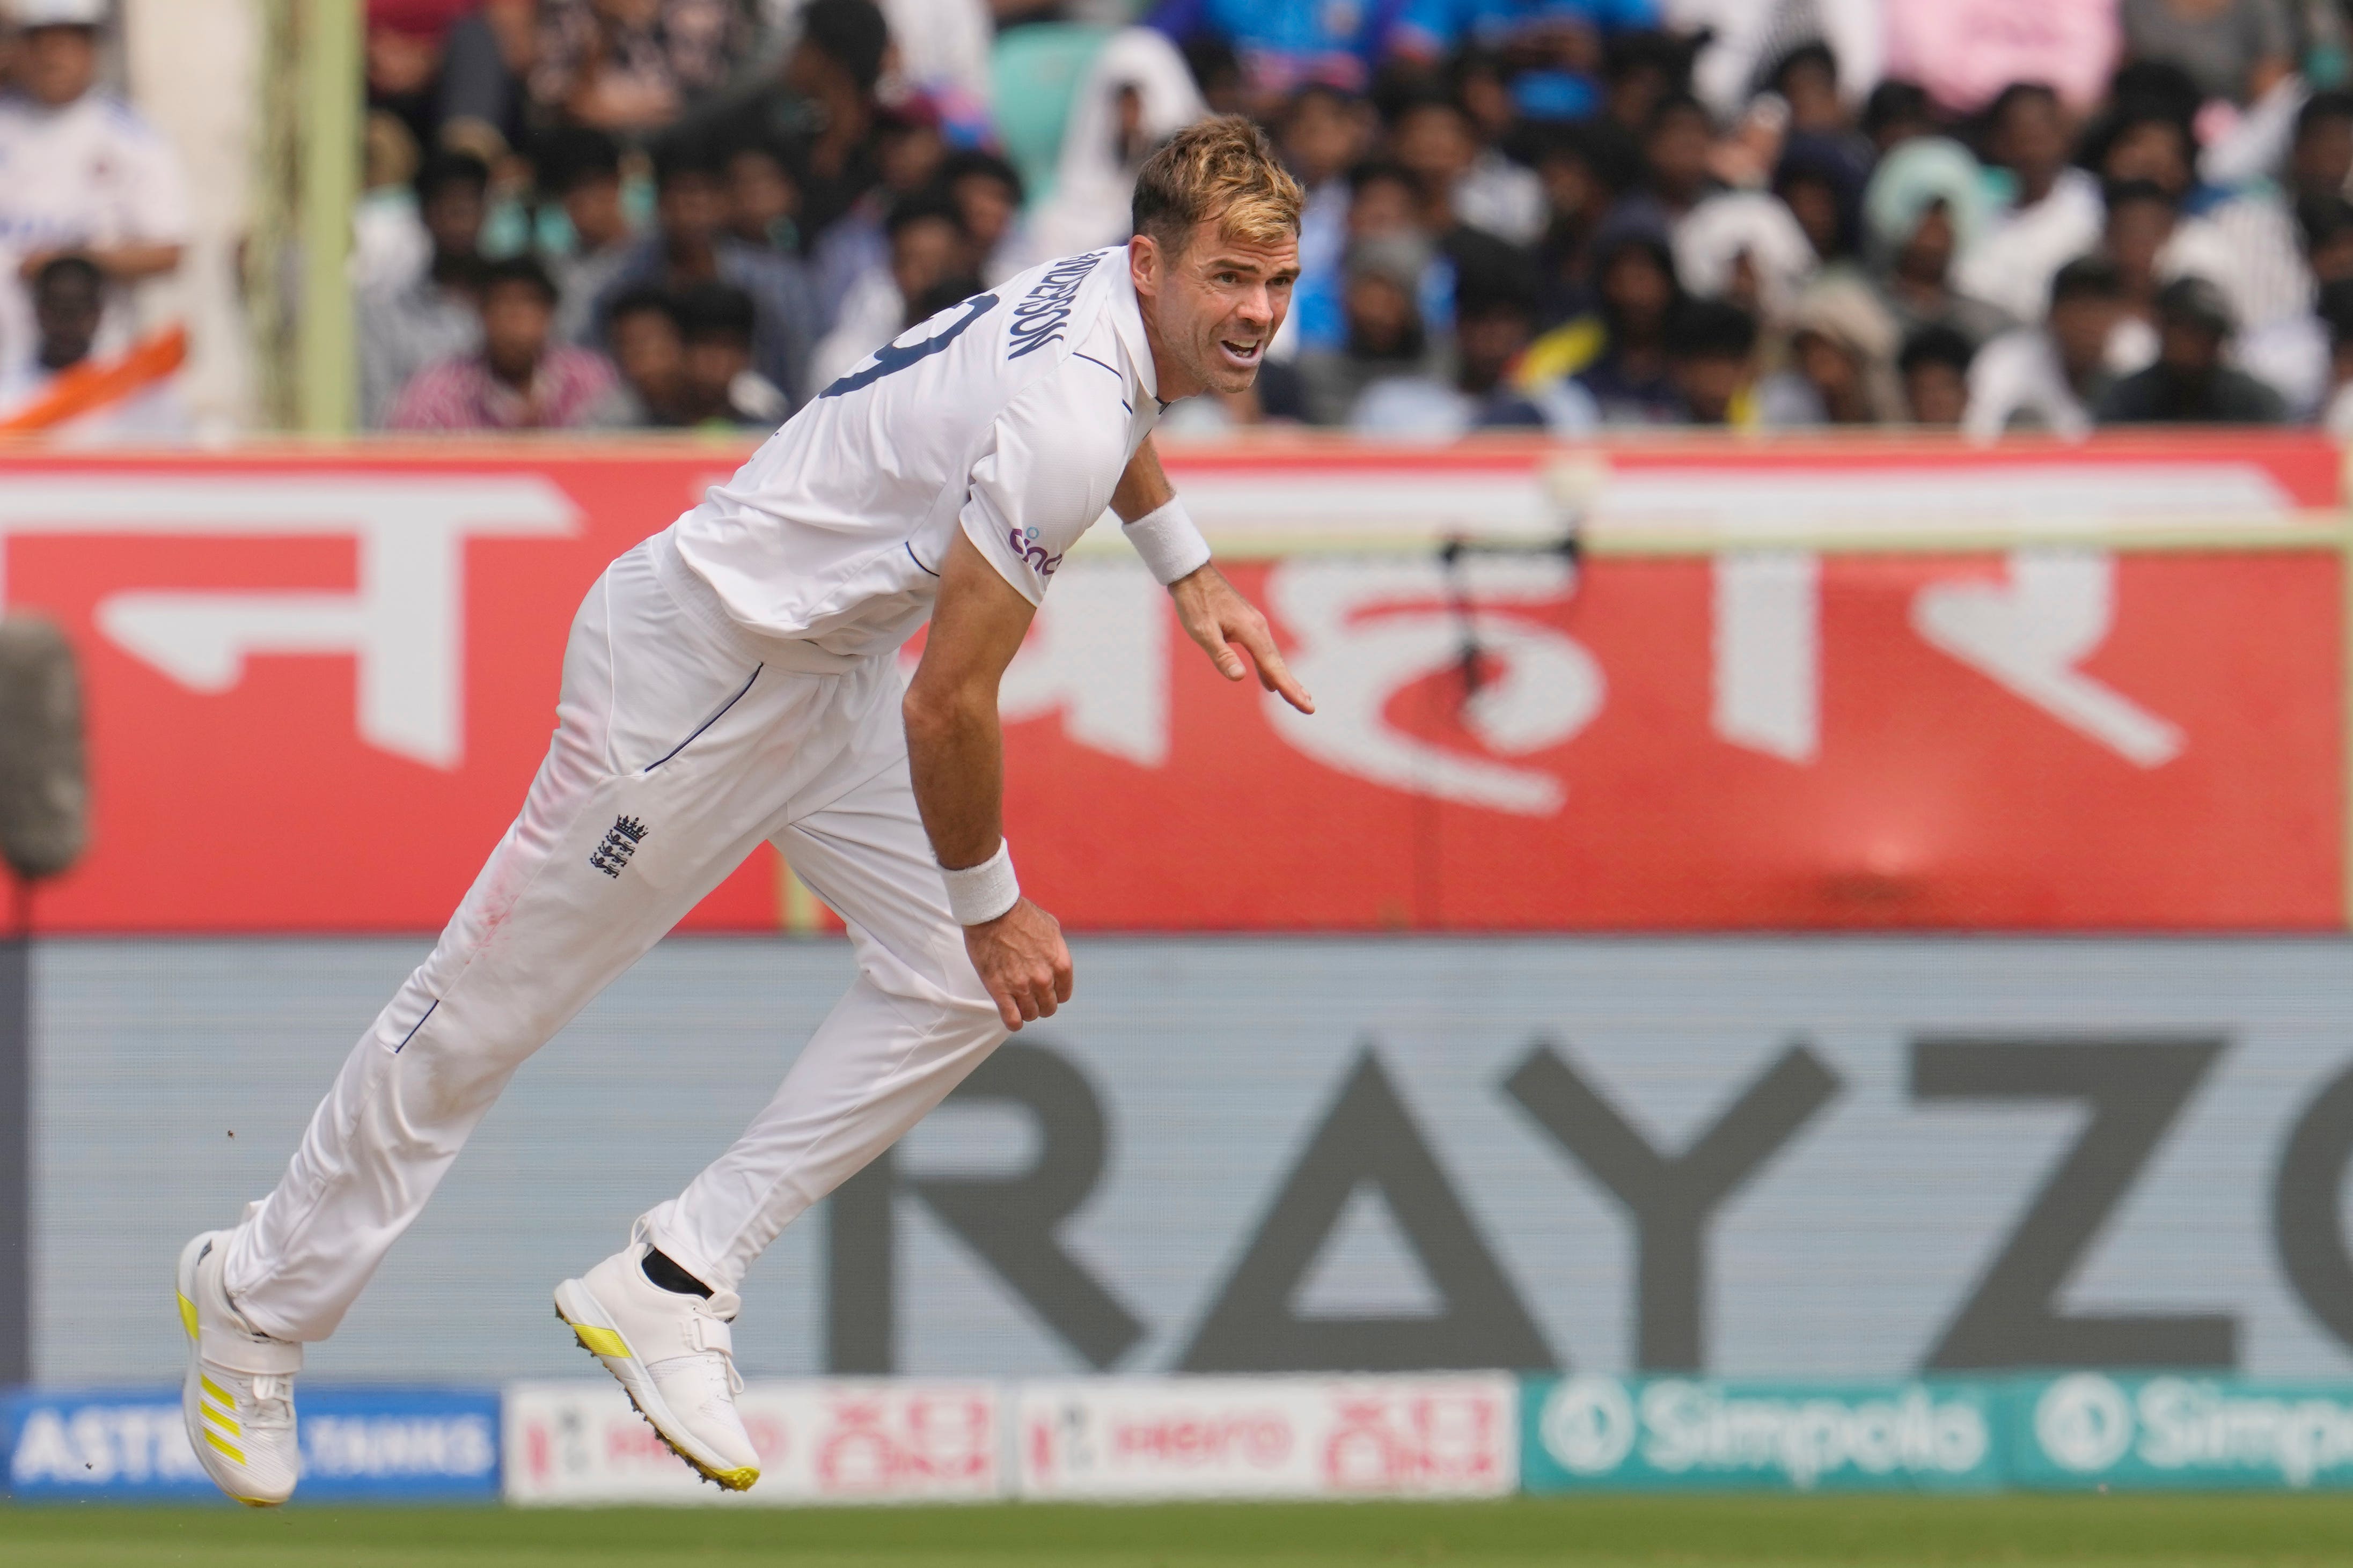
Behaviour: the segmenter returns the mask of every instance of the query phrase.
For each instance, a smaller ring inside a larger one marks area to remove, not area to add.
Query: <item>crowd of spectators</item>
[[[2353,113],[2344,0],[367,0],[367,187],[354,232],[364,423],[389,428],[766,427],[910,325],[1041,258],[1124,239],[1132,172],[1157,142],[1202,114],[1240,111],[1265,123],[1310,193],[1293,314],[1252,393],[1171,411],[1180,429],[1286,422],[1427,439],[1480,428],[1956,426],[1976,437],[2138,422],[2319,423],[2353,437]],[[102,294],[130,275],[120,250],[99,260]],[[67,16],[98,0],[0,0]],[[70,268],[53,281],[69,305],[90,285]]]

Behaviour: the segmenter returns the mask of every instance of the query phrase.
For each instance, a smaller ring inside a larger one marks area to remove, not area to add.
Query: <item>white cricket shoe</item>
[[[706,1479],[729,1490],[747,1490],[759,1478],[759,1458],[735,1409],[734,1395],[744,1386],[732,1360],[731,1321],[740,1310],[740,1298],[733,1291],[717,1291],[710,1298],[667,1290],[648,1279],[641,1266],[650,1246],[635,1240],[580,1279],[564,1281],[554,1293],[556,1315],[572,1328],[580,1345],[600,1359],[665,1444]]]
[[[261,1334],[246,1322],[228,1300],[222,1280],[228,1232],[207,1232],[190,1240],[180,1256],[175,1277],[178,1316],[189,1340],[189,1356],[183,1389],[184,1416],[191,1447],[205,1470],[225,1493],[251,1507],[282,1504],[294,1491],[301,1469],[291,1383],[303,1360],[303,1346]]]

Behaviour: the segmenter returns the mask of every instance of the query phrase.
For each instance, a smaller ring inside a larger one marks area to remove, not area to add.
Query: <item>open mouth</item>
[[[1220,353],[1229,364],[1241,369],[1255,369],[1261,361],[1265,347],[1263,339],[1240,340],[1219,340],[1218,346]]]

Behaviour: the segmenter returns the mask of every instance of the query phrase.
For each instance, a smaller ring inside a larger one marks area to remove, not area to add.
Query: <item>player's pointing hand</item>
[[[1206,564],[1169,587],[1182,626],[1226,678],[1238,682],[1248,675],[1248,668],[1234,648],[1239,646],[1255,664],[1263,689],[1277,693],[1302,713],[1314,712],[1314,699],[1293,677],[1275,645],[1264,616],[1228,583],[1214,564]]]

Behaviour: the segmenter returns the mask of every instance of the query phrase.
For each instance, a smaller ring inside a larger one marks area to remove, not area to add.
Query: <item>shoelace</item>
[[[283,1430],[292,1426],[291,1379],[277,1374],[259,1374],[250,1379],[250,1387],[253,1404],[246,1424],[258,1430]]]

